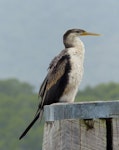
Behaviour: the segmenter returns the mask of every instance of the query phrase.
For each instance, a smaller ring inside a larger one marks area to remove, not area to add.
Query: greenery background
[[[37,122],[25,138],[19,141],[19,137],[29,123],[33,118],[39,102],[37,94],[35,91],[33,86],[28,83],[22,82],[16,79],[9,79],[5,80],[0,80],[0,149],[3,150],[9,149],[10,150],[36,150],[41,149],[42,145],[43,133],[43,120],[41,124],[40,125],[38,121]],[[111,100],[115,100],[119,99],[119,83],[115,83],[111,82],[111,83],[100,84],[94,87],[87,86],[86,88],[78,92],[76,99],[76,101],[80,101]]]

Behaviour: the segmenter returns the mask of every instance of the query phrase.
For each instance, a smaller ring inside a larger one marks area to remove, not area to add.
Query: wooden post
[[[46,105],[44,110],[45,118],[45,122],[43,144],[43,150],[119,150],[119,102],[118,100],[116,101],[109,101],[103,102],[105,101],[92,102],[68,103],[59,103],[47,106]]]

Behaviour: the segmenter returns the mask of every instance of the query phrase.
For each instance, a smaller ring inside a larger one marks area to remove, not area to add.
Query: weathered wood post
[[[91,102],[69,103],[60,103],[47,106],[45,106],[45,122],[43,144],[43,150],[119,150],[119,102],[118,100],[116,101],[111,101],[105,102],[101,101],[95,102]]]

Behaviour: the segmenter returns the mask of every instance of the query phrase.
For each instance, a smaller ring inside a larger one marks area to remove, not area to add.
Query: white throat
[[[78,36],[73,35],[69,35],[65,41],[64,40],[64,44],[66,48],[75,47],[79,47],[83,46],[84,47],[82,42]]]

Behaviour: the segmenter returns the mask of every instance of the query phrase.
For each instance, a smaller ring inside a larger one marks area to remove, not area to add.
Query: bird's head
[[[68,47],[70,47],[70,43],[71,45],[72,43],[75,39],[76,38],[80,36],[89,36],[87,35],[94,36],[98,36],[101,34],[91,33],[93,32],[88,32],[84,30],[80,29],[71,29],[67,31],[66,32],[63,37],[63,41],[65,46]]]

